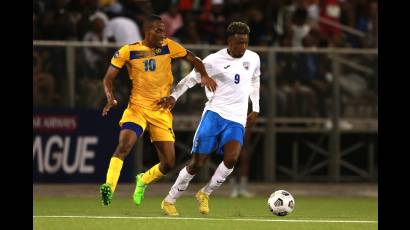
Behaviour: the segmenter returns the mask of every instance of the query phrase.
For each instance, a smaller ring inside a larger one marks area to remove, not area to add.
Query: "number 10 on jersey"
[[[155,59],[148,59],[150,60],[146,60],[142,63],[144,63],[145,71],[145,72],[150,71],[155,71],[156,67],[156,64]]]

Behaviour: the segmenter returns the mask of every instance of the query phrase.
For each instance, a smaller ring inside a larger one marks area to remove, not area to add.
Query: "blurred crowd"
[[[33,0],[34,7],[33,14],[34,31],[32,39],[43,40],[60,40],[115,41],[121,43],[126,43],[141,39],[143,34],[141,30],[143,21],[146,16],[153,13],[161,15],[167,26],[167,34],[185,44],[225,44],[224,32],[227,25],[231,22],[237,20],[243,21],[249,24],[251,29],[250,45],[267,46],[274,46],[289,42],[293,46],[302,46],[302,39],[311,32],[319,34],[319,46],[352,47],[377,47],[378,17],[378,0],[228,0],[125,0]],[[337,26],[339,23],[364,35],[359,35]]]
[[[225,44],[225,29],[230,22],[239,20],[247,23],[250,27],[250,46],[303,47],[378,48],[378,0],[199,0],[40,0],[33,0],[33,40],[63,40],[86,41],[101,43],[115,42],[121,44],[132,43],[143,38],[142,23],[145,17],[153,13],[160,15],[166,24],[167,35],[183,44]],[[277,53],[276,64],[277,88],[276,92],[277,104],[277,112],[279,116],[313,117],[329,115],[327,104],[332,93],[331,86],[333,67],[327,55],[310,53]],[[65,72],[60,71],[64,69],[65,57],[65,49],[33,49],[33,83],[34,104],[38,106],[51,106],[61,103],[61,94],[64,90]],[[100,81],[114,50],[99,47],[77,49],[76,56],[76,95],[88,95],[75,100],[85,106],[98,107],[104,101]],[[345,56],[350,60],[368,66],[373,66],[373,73],[353,72],[343,67],[342,72],[346,76],[342,82],[348,94],[359,94],[360,98],[366,98],[362,95],[368,88],[377,94],[377,58],[364,58]],[[261,54],[262,76],[261,98],[264,105],[270,104],[262,100],[267,94],[267,54]],[[119,88],[124,91],[118,95],[127,95],[127,89]]]

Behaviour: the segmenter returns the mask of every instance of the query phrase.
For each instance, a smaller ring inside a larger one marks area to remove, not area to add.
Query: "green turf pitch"
[[[265,229],[302,230],[321,230],[330,229],[335,230],[339,229],[354,230],[378,229],[377,216],[377,198],[316,197],[296,197],[296,204],[294,212],[285,217],[278,217],[271,215],[267,208],[267,198],[237,199],[222,197],[211,197],[210,204],[210,214],[206,216],[201,215],[197,210],[195,198],[186,196],[178,200],[177,207],[180,214],[178,218],[165,218],[160,207],[162,197],[146,197],[140,207],[134,206],[131,195],[130,198],[114,197],[112,205],[108,207],[103,207],[98,197],[94,198],[33,198],[33,221],[34,229],[42,230],[53,229],[71,229],[82,230],[101,229],[120,230],[127,229],[150,230],[165,229],[169,230],[186,229],[204,230],[217,229],[244,229],[248,230]]]

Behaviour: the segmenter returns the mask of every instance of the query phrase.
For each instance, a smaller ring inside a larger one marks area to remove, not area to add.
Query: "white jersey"
[[[234,58],[228,54],[226,48],[207,56],[203,61],[207,72],[210,77],[215,80],[218,86],[214,92],[209,91],[205,86],[205,90],[208,100],[205,106],[204,111],[210,110],[217,113],[225,119],[239,123],[245,126],[246,124],[249,96],[252,102],[252,108],[254,112],[259,112],[260,65],[260,59],[258,54],[247,49],[241,58]],[[201,82],[201,75],[197,72],[193,70],[189,74],[178,83],[171,95],[176,99],[188,89]]]

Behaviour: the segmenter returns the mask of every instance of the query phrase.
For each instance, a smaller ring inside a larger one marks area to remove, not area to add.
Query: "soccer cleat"
[[[163,200],[161,204],[161,208],[167,216],[178,216],[179,214],[176,209],[175,203],[169,203],[164,200]]]
[[[112,190],[109,184],[102,184],[100,187],[101,198],[102,200],[103,205],[108,206],[110,203],[111,205],[113,195]]]
[[[144,192],[147,185],[144,184],[141,180],[141,179],[144,174],[145,173],[141,173],[136,176],[136,187],[133,195],[133,199],[134,203],[138,206],[140,205],[142,200],[144,196]]]
[[[236,188],[234,188],[231,193],[230,196],[232,198],[237,198],[239,195],[238,189]]]
[[[197,202],[198,200],[199,212],[202,214],[208,214],[209,212],[209,208],[208,204],[209,200],[209,196],[203,192],[202,191],[198,191],[195,196],[196,196]]]

